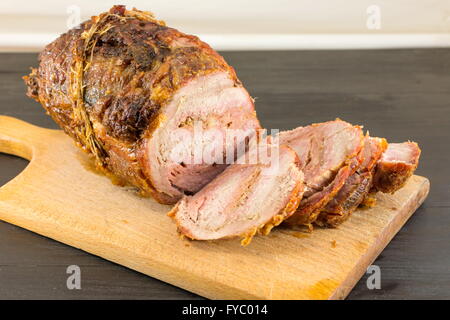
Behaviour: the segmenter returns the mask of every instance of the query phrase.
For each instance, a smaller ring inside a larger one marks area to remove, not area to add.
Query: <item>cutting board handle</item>
[[[38,127],[21,120],[12,117],[0,115],[0,152],[11,154],[30,160],[32,159],[35,148],[44,143],[43,138],[43,133],[50,130]]]

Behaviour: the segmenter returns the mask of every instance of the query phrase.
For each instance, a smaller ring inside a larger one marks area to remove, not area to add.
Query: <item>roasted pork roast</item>
[[[267,137],[263,134],[254,107],[254,101],[238,79],[235,72],[216,51],[196,37],[168,27],[148,12],[127,9],[123,6],[114,6],[111,10],[94,17],[69,31],[48,45],[39,56],[39,66],[24,78],[28,88],[28,95],[38,101],[55,121],[79,146],[90,154],[100,170],[122,184],[134,186],[144,195],[150,195],[163,204],[176,204],[169,214],[176,223],[180,232],[191,239],[210,240],[240,236],[245,246],[256,233],[266,234],[282,222],[289,226],[318,226],[335,227],[347,219],[356,208],[367,201],[370,194],[377,191],[392,193],[401,188],[417,167],[421,151],[415,142],[393,143],[363,134],[362,128],[339,119],[297,128]],[[270,146],[270,161],[261,161],[260,152]],[[257,162],[249,161],[256,155]]]

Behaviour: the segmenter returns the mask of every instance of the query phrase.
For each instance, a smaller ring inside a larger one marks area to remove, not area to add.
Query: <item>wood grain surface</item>
[[[370,264],[428,195],[429,182],[425,177],[413,176],[407,185],[394,195],[378,194],[376,206],[370,209],[358,210],[348,222],[336,229],[316,229],[312,234],[283,228],[276,229],[267,237],[256,237],[248,247],[242,247],[236,239],[217,241],[189,241],[178,236],[175,226],[167,215],[171,207],[159,204],[152,199],[139,197],[134,190],[114,185],[106,177],[96,173],[92,162],[62,131],[40,128],[14,118],[0,115],[0,151],[31,160],[26,169],[14,179],[0,188],[0,219],[104,258],[211,299],[344,299]]]
[[[423,150],[417,174],[430,178],[432,188],[427,199],[374,262],[381,270],[381,290],[369,290],[366,285],[367,275],[362,278],[348,296],[349,299],[450,299],[450,168],[448,164],[450,160],[449,136],[450,128],[450,49],[430,49],[425,50],[313,51],[259,52],[223,52],[228,62],[235,67],[241,80],[256,99],[257,110],[263,126],[284,130],[311,123],[332,119],[338,116],[353,123],[363,124],[374,135],[383,136],[394,142],[404,141],[409,139],[417,141]],[[198,299],[202,297],[163,282],[7,223],[0,222],[0,299],[90,299],[94,298],[113,299]],[[57,127],[37,103],[27,98],[21,77],[37,64],[37,54],[12,54],[0,54],[0,113],[20,118],[38,125],[51,128]],[[0,153],[0,185],[8,182],[27,166],[27,160]],[[82,272],[82,290],[68,290],[66,286],[66,267],[73,264],[80,265]]]

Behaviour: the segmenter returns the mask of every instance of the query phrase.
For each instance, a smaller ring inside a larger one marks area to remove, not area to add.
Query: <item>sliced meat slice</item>
[[[294,213],[298,206],[303,193],[303,173],[299,170],[299,158],[292,149],[286,146],[280,146],[278,160],[269,164],[233,164],[193,196],[184,196],[168,214],[175,220],[180,233],[192,239],[201,240],[212,240],[239,236],[243,237],[241,245],[247,245],[256,233],[268,234],[272,228]]]
[[[285,222],[290,225],[310,225],[315,220],[322,209],[340,190],[349,176],[353,174],[359,166],[362,159],[358,157],[364,143],[364,137],[361,128],[350,124],[344,121],[338,120],[298,128],[290,131],[280,133],[279,138],[281,144],[285,144],[293,148],[299,156],[302,163],[302,169],[304,173],[306,188],[302,202],[296,213]]]
[[[290,131],[281,132],[279,135],[280,144],[286,144],[293,148],[299,156],[302,162],[302,166],[305,176],[305,181],[308,189],[305,195],[311,194],[316,190],[320,190],[332,180],[338,170],[350,159],[356,156],[362,148],[363,144],[363,136],[361,128],[350,124],[344,121],[337,119],[337,120],[321,123],[313,124],[306,127],[300,127]]]
[[[364,148],[363,149],[363,155],[364,159],[361,164],[361,168],[357,171],[362,172],[369,172],[373,170],[384,152],[386,151],[388,144],[385,138],[371,137],[366,135]]]
[[[393,193],[400,189],[417,168],[421,151],[416,142],[405,142],[403,143],[390,143],[377,164],[374,176],[373,189],[376,191],[380,191],[386,193]]]
[[[382,138],[376,138],[366,135],[364,145],[360,155],[363,159],[357,171],[350,176],[334,198],[327,204],[320,214],[315,223],[320,226],[335,227],[347,220],[351,214],[363,201],[369,192],[372,184],[373,176],[373,170],[382,153],[386,150],[387,144],[386,140]]]

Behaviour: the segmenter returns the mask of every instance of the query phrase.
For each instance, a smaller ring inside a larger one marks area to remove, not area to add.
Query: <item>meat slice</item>
[[[196,194],[192,196],[184,196],[175,206],[169,214],[175,221],[180,233],[192,239],[203,240],[212,240],[239,236],[243,237],[241,245],[247,245],[255,233],[268,234],[272,228],[294,213],[298,206],[303,193],[303,173],[299,170],[299,158],[292,149],[286,146],[280,146],[278,160],[271,163],[239,164],[233,164]]]
[[[297,153],[302,163],[302,168],[306,187],[303,199],[296,213],[285,222],[290,225],[311,225],[316,219],[319,213],[344,185],[348,177],[352,175],[359,166],[361,161],[359,155],[364,143],[364,138],[361,127],[354,126],[344,121],[338,120],[298,128],[290,131],[280,133],[279,138],[281,144],[285,144],[293,148]]]
[[[69,31],[48,45],[39,56],[39,67],[25,78],[28,89],[28,95],[38,101],[67,134],[71,136],[81,148],[93,155],[99,168],[125,183],[139,188],[144,195],[151,195],[163,203],[174,203],[185,194],[195,193],[225,169],[225,152],[238,147],[260,127],[254,108],[253,100],[239,81],[233,68],[228,65],[221,56],[205,43],[195,37],[166,26],[164,22],[155,19],[151,13],[137,10],[126,10],[124,6],[114,6],[111,10],[94,17]],[[207,162],[201,155],[211,147],[211,140],[221,142]],[[234,140],[216,136],[233,129],[241,131]],[[178,156],[177,152],[183,149],[188,155],[195,154],[194,149],[200,153],[200,157]],[[202,130],[202,134],[195,134],[197,127]]]
[[[377,164],[374,176],[373,189],[376,191],[380,191],[386,193],[393,193],[400,189],[404,185],[415,170],[417,168],[421,151],[417,143],[413,142],[406,142],[402,143],[390,143]]]
[[[357,171],[350,176],[334,198],[327,204],[320,214],[315,222],[318,226],[335,227],[348,219],[351,214],[363,201],[371,189],[373,177],[373,171],[377,162],[387,147],[386,139],[369,137],[367,134],[364,141],[364,147],[361,152],[362,161]]]
[[[361,172],[373,172],[377,163],[383,154],[386,150],[388,146],[386,139],[382,138],[375,137],[371,137],[368,135],[366,135],[364,148],[363,149],[363,161],[361,167],[358,171]]]

